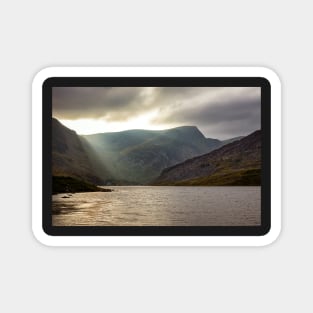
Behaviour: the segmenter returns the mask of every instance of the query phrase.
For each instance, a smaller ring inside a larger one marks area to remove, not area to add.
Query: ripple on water
[[[68,198],[63,198],[64,194],[53,195],[52,220],[54,226],[79,226],[83,225],[94,226],[157,226],[251,226],[260,225],[261,217],[261,187],[183,187],[115,186],[114,192],[106,193],[101,192],[87,193],[77,193]]]

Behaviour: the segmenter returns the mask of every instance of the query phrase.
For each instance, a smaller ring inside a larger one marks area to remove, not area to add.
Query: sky
[[[261,120],[261,88],[257,87],[53,87],[52,98],[52,114],[66,126],[81,135],[137,129],[161,130],[181,126],[197,126],[204,135],[210,138],[225,139],[248,134],[260,128]]]

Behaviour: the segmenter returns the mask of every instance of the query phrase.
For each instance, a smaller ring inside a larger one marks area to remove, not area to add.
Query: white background
[[[0,71],[1,122],[0,127],[1,151],[0,174],[1,205],[0,308],[1,312],[203,312],[211,311],[216,312],[310,312],[313,308],[311,296],[312,272],[312,226],[313,210],[311,202],[312,170],[311,138],[312,130],[312,62],[311,30],[313,26],[309,1],[176,1],[150,1],[2,1],[0,7]],[[90,65],[101,66],[134,65],[264,66],[274,69],[281,77],[283,88],[283,226],[281,236],[273,245],[261,248],[49,248],[37,243],[31,232],[31,81],[36,72],[45,66],[75,66]]]

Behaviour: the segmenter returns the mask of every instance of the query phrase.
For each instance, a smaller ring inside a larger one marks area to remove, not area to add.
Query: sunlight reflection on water
[[[52,222],[54,226],[251,226],[260,225],[261,219],[261,187],[173,187],[139,186],[113,186],[114,192],[100,192],[53,195],[53,211]]]

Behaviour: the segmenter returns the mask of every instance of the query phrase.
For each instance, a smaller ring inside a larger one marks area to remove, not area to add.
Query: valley
[[[237,137],[222,141],[214,138],[206,138],[196,126],[185,126],[163,130],[132,130],[110,133],[104,133],[82,136],[62,125],[56,118],[52,120],[52,173],[54,177],[72,177],[89,184],[109,186],[120,185],[162,185],[185,186],[255,186],[260,185],[261,153],[261,132],[257,131],[245,137]]]

